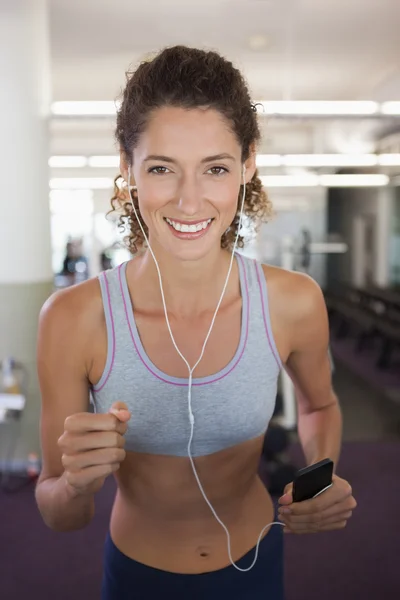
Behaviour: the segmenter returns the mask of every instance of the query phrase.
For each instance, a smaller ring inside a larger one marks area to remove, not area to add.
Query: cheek
[[[153,190],[151,186],[146,186],[145,189],[140,190],[138,187],[139,208],[142,216],[147,225],[152,218],[155,212],[160,209],[168,203],[169,197],[165,190],[160,186],[154,188]]]
[[[219,195],[218,199],[216,199],[215,204],[216,207],[224,221],[229,222],[228,225],[232,222],[236,214],[238,206],[238,197],[237,188],[236,186],[231,189],[228,189]]]

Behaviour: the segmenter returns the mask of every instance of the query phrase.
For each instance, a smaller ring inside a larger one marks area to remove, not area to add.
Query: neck
[[[197,315],[205,311],[214,311],[220,298],[228,272],[232,253],[219,248],[197,261],[181,261],[152,246],[154,254],[159,265],[166,304],[169,313],[176,313],[183,317]],[[150,253],[147,249],[142,258],[142,275],[159,291],[159,279],[154,260]],[[154,297],[156,304],[162,306],[161,294],[156,294]],[[231,288],[228,284],[225,296],[229,294]]]

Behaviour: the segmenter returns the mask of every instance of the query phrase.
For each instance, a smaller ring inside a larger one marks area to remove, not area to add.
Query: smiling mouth
[[[210,218],[203,221],[197,221],[193,223],[187,223],[189,222],[184,223],[180,221],[176,221],[172,219],[164,217],[164,219],[168,224],[172,228],[177,232],[189,234],[193,234],[201,232],[207,229],[210,225],[214,219]]]

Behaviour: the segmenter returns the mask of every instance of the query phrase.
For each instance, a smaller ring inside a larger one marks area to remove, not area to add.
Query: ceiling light
[[[81,190],[94,189],[112,189],[114,184],[113,178],[103,178],[54,178],[50,180],[50,189],[77,189]]]
[[[286,155],[282,157],[282,164],[286,166],[319,167],[327,167],[358,166],[371,166],[376,165],[378,161],[376,155],[372,154],[359,155],[345,154],[297,154],[295,155]]]
[[[256,51],[264,50],[269,47],[269,39],[266,35],[262,34],[253,34],[255,35],[250,36],[248,40],[249,47],[253,50]]]
[[[320,184],[327,187],[361,187],[384,186],[389,183],[389,176],[382,174],[351,174],[347,175],[337,174],[332,175],[319,175]]]
[[[119,167],[120,162],[120,158],[117,154],[112,156],[93,156],[89,157],[88,162],[89,167],[111,168],[115,168]]]
[[[371,101],[263,101],[256,103],[262,105],[264,113],[270,115],[329,115],[327,116],[344,115],[348,116],[357,115],[372,115],[377,113],[379,107],[378,103]]]
[[[385,175],[379,174],[335,175],[311,175],[293,176],[262,176],[261,179],[263,185],[268,188],[275,187],[312,187],[320,185],[326,187],[361,187],[384,186],[389,183],[389,177]]]
[[[317,175],[310,174],[310,175],[291,176],[287,175],[279,176],[263,176],[260,178],[264,186],[268,188],[275,187],[311,187],[316,186],[319,184]]]
[[[400,101],[387,101],[389,102],[384,102],[381,106],[381,112],[382,114],[391,115],[400,115]]]
[[[393,153],[391,154],[382,154],[378,155],[378,164],[382,166],[400,166],[400,154]]]
[[[282,164],[282,158],[280,155],[268,154],[258,154],[256,157],[256,165],[259,167],[272,167],[281,166]]]
[[[113,101],[63,101],[52,103],[51,108],[52,115],[63,116],[106,116],[115,115],[119,104]]]
[[[55,168],[79,168],[87,166],[87,158],[83,156],[53,156],[49,158],[48,163],[50,167]]]

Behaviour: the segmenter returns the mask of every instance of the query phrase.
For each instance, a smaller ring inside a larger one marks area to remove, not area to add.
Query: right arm
[[[101,487],[106,477],[118,468],[125,455],[122,435],[126,430],[126,413],[122,419],[111,414],[97,415],[88,413],[89,401],[89,387],[87,357],[88,340],[90,336],[87,323],[91,321],[87,308],[91,308],[89,298],[85,298],[87,289],[77,286],[53,295],[45,304],[40,313],[37,352],[37,365],[42,401],[40,429],[42,453],[42,469],[37,483],[35,495],[38,507],[44,521],[50,528],[59,531],[68,531],[83,528],[90,522],[94,514],[94,495]]]

